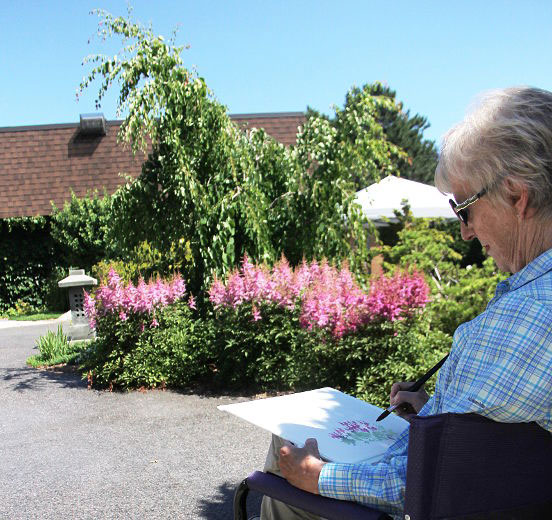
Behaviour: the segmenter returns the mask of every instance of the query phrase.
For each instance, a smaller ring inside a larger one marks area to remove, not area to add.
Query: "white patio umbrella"
[[[386,217],[392,221],[396,220],[393,210],[400,210],[402,199],[407,199],[414,217],[434,217],[455,218],[449,203],[449,197],[445,196],[434,187],[429,185],[393,176],[388,176],[379,182],[361,190],[356,193],[357,201],[362,207],[365,214],[370,220],[381,221],[382,217]]]

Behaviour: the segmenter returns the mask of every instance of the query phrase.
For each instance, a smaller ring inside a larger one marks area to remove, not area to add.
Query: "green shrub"
[[[421,314],[403,321],[371,323],[364,326],[357,331],[337,339],[328,332],[314,329],[310,331],[299,326],[299,312],[272,306],[263,306],[261,311],[263,318],[253,322],[250,305],[244,304],[236,309],[224,308],[216,311],[212,317],[216,332],[217,344],[215,365],[217,374],[213,380],[219,388],[245,388],[253,390],[302,390],[325,386],[332,386],[381,406],[386,406],[391,384],[395,381],[407,381],[417,379],[450,350],[451,337],[447,334],[431,329],[429,317]]]
[[[58,246],[52,238],[50,232],[50,220],[45,217],[22,217],[20,218],[0,219],[0,313],[5,312],[9,309],[14,308],[17,302],[21,302],[33,309],[50,308],[52,289],[50,281],[63,266],[59,259],[60,257]]]
[[[351,393],[373,404],[383,407],[388,406],[390,388],[393,382],[402,381],[415,381],[439,361],[450,349],[452,341],[451,336],[431,327],[430,318],[425,314],[418,318],[389,324],[383,324],[379,331],[368,331],[361,339],[351,338],[349,341],[358,345],[349,345],[345,342],[342,348],[350,351],[343,362],[345,367],[352,367],[349,371],[354,372],[356,387],[349,389]],[[435,383],[436,375],[424,386],[431,395]]]
[[[160,326],[155,329],[151,329],[147,335],[141,337],[132,356],[135,365],[132,371],[132,378],[124,382],[129,386],[156,386],[160,384],[180,388],[195,385],[209,386],[216,369],[214,365],[213,350],[215,339],[215,331],[212,321],[198,319],[197,312],[193,310],[185,303],[180,302],[166,308],[160,313]]]
[[[91,269],[91,275],[98,280],[100,284],[106,282],[109,271],[113,269],[118,273],[124,283],[138,283],[140,278],[147,280],[158,277],[167,277],[177,272],[181,274],[185,280],[189,274],[192,258],[189,241],[182,239],[170,244],[169,250],[163,252],[157,249],[147,241],[142,242],[121,259],[104,259],[95,264]]]
[[[63,264],[88,270],[101,259],[114,257],[116,252],[112,243],[108,238],[107,234],[111,218],[111,199],[105,192],[103,197],[99,197],[97,191],[88,194],[84,197],[79,198],[71,190],[71,199],[65,202],[63,208],[59,209],[52,203],[51,228],[51,234],[59,249]]]
[[[230,307],[222,307],[209,313],[205,319],[212,321],[216,339],[213,352],[215,372],[213,382],[216,387],[235,389],[239,388],[269,390],[286,389],[308,385],[311,376],[306,358],[313,355],[308,332],[299,325],[299,310],[285,309],[274,304],[263,304],[258,306],[263,318],[254,322],[251,303],[245,303],[234,309]]]
[[[456,280],[458,267],[462,258],[460,254],[453,248],[454,238],[445,231],[438,229],[433,222],[427,219],[412,219],[404,222],[404,227],[397,233],[397,242],[392,246],[383,246],[380,251],[384,258],[384,270],[392,271],[397,265],[403,267],[414,267],[424,272],[431,285],[433,293],[440,291],[443,285],[452,283]]]
[[[108,314],[96,323],[96,338],[89,347],[83,357],[81,365],[81,369],[89,373],[89,379],[91,378],[101,386],[114,385],[123,387],[127,386],[120,381],[120,374],[125,372],[129,357],[135,349],[141,336],[147,336],[148,328],[141,329],[144,325],[143,320],[138,315],[131,315],[125,320],[121,320],[118,315]],[[123,381],[129,378],[124,374]]]
[[[233,309],[229,307],[213,311],[204,318],[197,317],[182,303],[165,308],[158,328],[149,330],[141,337],[132,353],[115,356],[119,363],[116,367],[119,372],[103,372],[101,384],[113,383],[123,387],[154,386],[165,383],[170,386],[181,387],[199,385],[213,389],[251,391],[303,390],[325,386],[332,386],[381,406],[386,406],[391,383],[400,380],[414,380],[437,362],[450,349],[451,339],[449,335],[431,329],[428,317],[420,315],[404,321],[375,323],[369,324],[355,333],[336,339],[328,332],[314,329],[310,331],[300,326],[298,310],[284,309],[275,305],[261,306],[262,320],[253,321],[251,304],[245,304]],[[432,389],[432,381],[427,389]]]
[[[95,386],[125,389],[163,386],[180,387],[205,381],[213,371],[212,356],[214,337],[212,322],[197,319],[196,313],[185,303],[180,302],[159,310],[156,315],[159,326],[142,328],[135,316],[123,322],[113,316],[102,319],[97,339],[90,345],[80,367]]]
[[[9,318],[21,317],[22,316],[29,315],[38,310],[30,304],[22,300],[18,300],[13,307],[9,308],[4,314]]]
[[[473,319],[484,311],[488,302],[492,299],[497,284],[508,276],[504,273],[500,273],[493,259],[488,257],[483,263],[481,267],[471,266],[464,268],[459,268],[456,282],[443,287],[441,293],[437,294],[427,309],[431,317],[433,327],[437,329],[452,335],[459,325]]]

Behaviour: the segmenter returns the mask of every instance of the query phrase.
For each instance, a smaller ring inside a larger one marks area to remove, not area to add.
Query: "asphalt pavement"
[[[4,322],[0,328],[0,519],[193,519],[228,520],[232,518],[232,500],[235,487],[252,470],[262,468],[270,437],[268,433],[217,409],[217,405],[245,400],[249,397],[206,396],[166,391],[118,393],[90,390],[77,373],[64,369],[37,370],[25,365],[26,358],[37,353],[35,341],[48,330],[57,330],[57,321],[13,326]],[[251,514],[258,510],[259,496],[252,496],[250,501]]]

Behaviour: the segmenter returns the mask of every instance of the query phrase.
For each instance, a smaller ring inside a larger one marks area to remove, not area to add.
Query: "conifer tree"
[[[386,140],[402,149],[407,154],[397,158],[397,166],[401,176],[405,178],[428,184],[433,184],[433,177],[438,158],[437,150],[434,142],[423,138],[423,133],[430,125],[427,118],[418,114],[410,116],[410,110],[404,111],[402,102],[396,101],[396,92],[381,83],[365,84],[362,88],[354,87],[347,92],[344,108],[336,111],[336,115],[333,119],[323,115],[336,130],[342,141],[353,143],[358,142],[359,134],[351,131],[350,127],[345,124],[342,115],[352,110],[362,110],[368,97],[384,97],[394,102],[390,105],[384,103],[378,104],[378,111],[377,120],[383,129]],[[366,178],[362,172],[357,172],[355,180],[358,190],[366,187],[370,177]],[[308,109],[307,117],[322,117],[316,110]]]

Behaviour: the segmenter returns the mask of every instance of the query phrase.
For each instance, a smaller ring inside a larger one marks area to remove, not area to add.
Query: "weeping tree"
[[[286,148],[261,130],[241,131],[229,118],[226,107],[217,102],[201,76],[185,67],[181,55],[185,47],[174,46],[174,37],[168,41],[128,17],[115,17],[104,11],[94,11],[100,18],[98,33],[102,39],[121,38],[121,50],[115,56],[93,55],[84,60],[91,69],[79,87],[80,93],[98,79],[100,85],[96,102],[98,109],[104,95],[113,84],[119,84],[118,114],[127,113],[117,137],[137,151],[151,150],[137,180],[130,180],[113,195],[110,236],[120,251],[129,251],[145,240],[162,250],[183,239],[189,241],[193,258],[191,289],[198,292],[216,275],[220,275],[237,265],[245,253],[256,261],[273,262],[283,254],[293,263],[306,259],[325,257],[337,261],[348,259],[354,269],[361,268],[366,257],[366,223],[358,205],[354,204],[355,177],[360,173],[376,181],[383,173],[396,171],[395,162],[405,153],[387,140],[377,116],[382,107],[389,111],[400,110],[389,97],[368,95],[355,109],[345,107],[341,116],[359,136],[354,142],[344,140],[324,117],[311,117],[299,132],[296,146]]]

